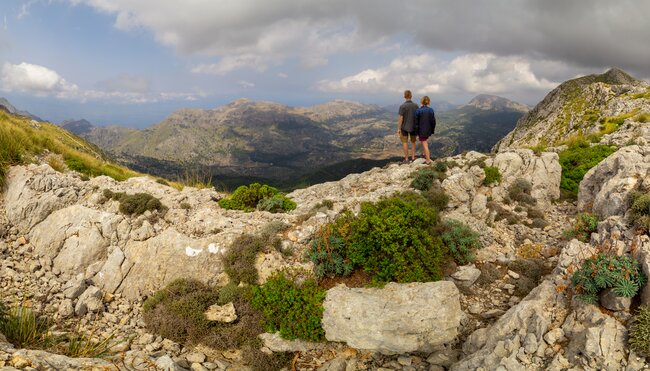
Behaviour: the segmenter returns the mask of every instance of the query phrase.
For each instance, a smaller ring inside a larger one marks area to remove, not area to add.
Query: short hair
[[[427,96],[423,96],[420,101],[421,104],[424,105],[429,105],[430,103],[430,98]]]
[[[404,93],[404,98],[406,99],[410,99],[412,98],[412,94],[410,90],[405,90]]]

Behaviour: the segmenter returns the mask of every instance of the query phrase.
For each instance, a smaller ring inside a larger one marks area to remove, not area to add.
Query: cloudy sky
[[[409,88],[418,96],[428,94],[434,101],[465,102],[478,93],[491,93],[533,105],[560,82],[579,75],[602,72],[614,65],[639,78],[650,78],[650,21],[650,0],[502,0],[480,1],[458,0],[293,0],[0,0],[0,93],[18,107],[55,122],[70,118],[86,118],[97,124],[119,124],[144,127],[157,122],[179,107],[214,108],[241,97],[278,102],[293,106],[316,105],[336,98],[383,105],[400,103],[402,90]]]

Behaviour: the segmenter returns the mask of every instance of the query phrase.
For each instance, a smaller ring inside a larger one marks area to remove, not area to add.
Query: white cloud
[[[213,74],[218,75],[223,75],[236,70],[247,68],[261,72],[267,69],[269,61],[267,59],[257,55],[247,54],[248,55],[228,56],[224,57],[219,63],[211,64],[202,64],[197,66],[192,69],[193,73]]]
[[[436,59],[431,53],[399,57],[386,66],[378,69],[368,69],[339,80],[323,80],[318,83],[319,90],[330,92],[351,92],[372,93],[401,92],[406,89],[425,94],[487,93],[498,94],[526,91],[548,91],[558,84],[535,75],[528,60],[521,57],[500,57],[493,54],[471,54],[460,56],[448,62]]]
[[[51,96],[61,99],[85,102],[89,100],[98,101],[108,100],[120,103],[148,103],[169,100],[196,100],[196,94],[188,93],[148,93],[148,84],[146,80],[133,77],[128,78],[124,77],[99,83],[100,86],[104,85],[105,90],[85,90],[76,85],[67,81],[55,71],[43,66],[23,62],[19,64],[4,63],[0,76],[0,90],[11,92],[21,92],[38,96]]]
[[[62,97],[77,92],[79,88],[75,85],[69,83],[56,72],[43,66],[31,64],[23,62],[19,64],[15,64],[4,63],[2,70],[2,76],[1,80],[3,90],[8,91],[15,91],[26,92],[41,96],[46,95],[56,95]]]

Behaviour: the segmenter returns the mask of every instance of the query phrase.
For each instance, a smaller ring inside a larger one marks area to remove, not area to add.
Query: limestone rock
[[[89,286],[79,298],[75,307],[75,314],[78,316],[82,316],[88,312],[94,313],[103,311],[102,293],[99,288],[93,286]]]
[[[398,353],[433,350],[436,346],[451,342],[456,338],[462,315],[458,290],[452,282],[436,282],[401,284],[389,283],[382,289],[347,288],[341,285],[329,290],[324,305],[323,325],[328,341],[342,341],[355,348],[388,353]]]
[[[627,210],[628,204],[628,195],[642,180],[650,178],[650,146],[628,146],[622,148],[588,171],[580,184],[578,196],[578,208],[582,210],[591,210],[602,219],[616,215],[623,216]]]
[[[234,322],[237,318],[236,310],[232,302],[230,302],[222,306],[215,304],[210,306],[205,313],[206,318],[210,321],[215,321],[219,322],[228,323]]]
[[[469,287],[474,284],[474,282],[478,279],[482,272],[472,264],[472,265],[463,266],[459,267],[457,271],[450,276],[454,283],[455,283],[459,286],[464,287]]]
[[[620,297],[616,295],[612,288],[610,288],[602,291],[600,295],[600,302],[602,306],[610,310],[615,311],[629,311],[630,307],[632,303],[632,298],[624,297]]]
[[[263,333],[258,336],[262,341],[263,345],[274,352],[304,352],[315,349],[320,349],[324,347],[324,343],[317,343],[304,341],[299,339],[291,340],[287,340],[282,338],[279,333]]]

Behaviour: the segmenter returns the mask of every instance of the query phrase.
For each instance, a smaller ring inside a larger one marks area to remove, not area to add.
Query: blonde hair
[[[410,99],[412,98],[412,94],[410,90],[405,90],[404,93],[404,98],[406,99]]]
[[[429,105],[430,103],[430,98],[427,96],[423,96],[420,101],[421,104],[424,105]]]

